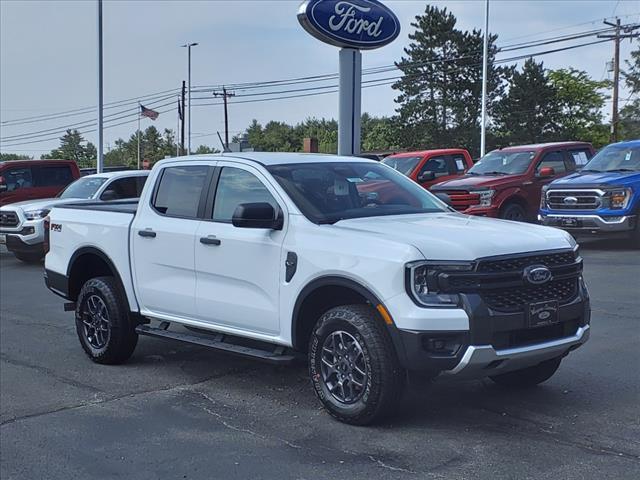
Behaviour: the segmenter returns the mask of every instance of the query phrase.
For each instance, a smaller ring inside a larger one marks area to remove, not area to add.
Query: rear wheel
[[[369,424],[389,414],[400,399],[404,389],[406,373],[400,366],[390,338],[381,319],[371,307],[366,305],[348,305],[335,307],[321,316],[313,330],[309,350],[309,365],[312,382],[316,393],[326,410],[337,419],[350,424],[363,425]]]
[[[501,210],[500,214],[500,218],[513,221],[525,222],[527,219],[526,213],[523,207],[515,203],[511,203],[506,206]]]
[[[94,362],[104,364],[116,364],[124,362],[130,357],[134,350],[138,339],[134,324],[129,317],[129,313],[125,298],[119,286],[113,277],[97,277],[87,281],[82,288],[76,303],[76,331],[81,344],[85,352]]]
[[[17,259],[25,263],[34,264],[39,263],[43,260],[43,255],[36,253],[14,253]]]
[[[521,388],[532,387],[541,383],[552,377],[558,369],[561,362],[561,358],[550,359],[535,366],[503,374],[489,377],[497,384],[509,387]]]

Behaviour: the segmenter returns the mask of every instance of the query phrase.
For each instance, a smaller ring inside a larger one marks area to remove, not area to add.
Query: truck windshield
[[[593,157],[584,167],[581,171],[586,172],[593,171],[598,172],[627,171],[640,171],[640,146],[626,146],[613,144],[604,148]]]
[[[418,164],[422,157],[418,156],[412,157],[396,157],[390,156],[382,160],[382,163],[391,167],[408,177]]]
[[[507,151],[493,151],[481,158],[468,172],[468,174],[475,175],[495,175],[522,174],[526,172],[531,162],[535,156],[535,151],[505,152]]]
[[[60,198],[69,199],[73,198],[80,199],[87,199],[92,198],[101,186],[106,182],[107,178],[101,177],[85,177],[77,180],[65,188],[58,196]]]
[[[441,212],[450,211],[444,203],[421,187],[396,171],[384,165],[366,162],[324,162],[318,163],[287,164],[268,166],[269,171],[297,206],[308,219],[317,224],[334,223],[344,219],[390,215]]]

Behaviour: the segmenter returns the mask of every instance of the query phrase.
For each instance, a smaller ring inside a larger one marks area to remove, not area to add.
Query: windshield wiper
[[[619,169],[615,169],[605,170],[605,172],[633,172],[638,171],[638,170],[626,168],[617,168]]]
[[[500,171],[491,171],[489,172],[485,172],[482,174],[489,175],[508,175],[508,173]]]
[[[578,171],[581,172],[590,172],[601,173],[604,171],[592,169],[582,169]]]

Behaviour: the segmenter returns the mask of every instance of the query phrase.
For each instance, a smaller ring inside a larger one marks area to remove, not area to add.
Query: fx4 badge
[[[62,230],[62,225],[60,224],[51,223],[50,231],[61,232]]]

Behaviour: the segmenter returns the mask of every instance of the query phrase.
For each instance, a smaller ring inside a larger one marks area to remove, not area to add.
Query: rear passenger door
[[[194,245],[196,232],[200,225],[210,181],[214,170],[210,162],[193,165],[168,165],[159,173],[149,203],[140,204],[132,228],[131,236],[132,250],[132,263],[134,271],[136,292],[142,311],[152,314],[190,318],[195,317],[195,293]]]
[[[284,203],[266,177],[257,169],[251,166],[221,161],[217,173],[215,197],[210,199],[205,219],[198,227],[195,246],[196,290],[196,304],[198,319],[213,325],[230,327],[272,336],[279,335],[279,287],[284,266],[282,246],[288,222]],[[232,223],[233,213],[240,203],[268,202],[277,210],[283,212],[285,222],[282,231],[263,228],[237,228]]]

